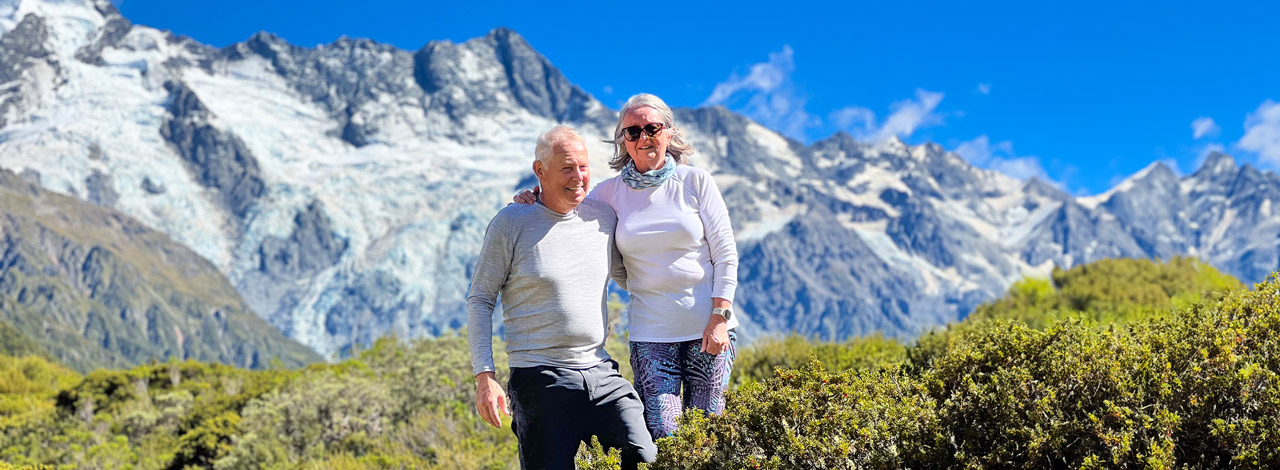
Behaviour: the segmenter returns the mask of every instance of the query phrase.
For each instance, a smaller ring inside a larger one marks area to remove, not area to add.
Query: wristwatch
[[[712,313],[714,315],[718,315],[723,317],[726,321],[732,318],[732,312],[731,308],[713,308]]]

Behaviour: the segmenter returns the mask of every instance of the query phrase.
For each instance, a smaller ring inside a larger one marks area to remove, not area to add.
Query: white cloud
[[[991,91],[991,83],[979,83],[977,87],[977,92],[983,95],[989,95]]]
[[[834,125],[840,129],[845,130],[856,136],[864,136],[874,133],[876,126],[876,119],[875,114],[871,109],[855,106],[850,106],[838,110],[832,113],[830,118]]]
[[[1008,141],[1003,141],[993,144],[987,135],[982,135],[974,139],[962,143],[953,151],[975,166],[1000,172],[1012,177],[1023,180],[1035,177],[1045,181],[1062,185],[1049,178],[1038,157],[1034,156],[1017,156],[1014,151],[1012,143]]]
[[[806,99],[797,89],[792,79],[795,68],[793,49],[788,45],[781,51],[769,54],[768,62],[753,64],[745,77],[734,73],[725,81],[717,84],[703,105],[724,105],[744,114],[756,121],[797,140],[805,140],[805,130],[822,124],[819,119],[805,111]]]
[[[1259,166],[1265,165],[1273,168],[1280,168],[1280,104],[1268,99],[1253,113],[1248,115],[1245,122],[1245,135],[1235,144],[1239,148],[1259,154]]]
[[[1220,129],[1211,117],[1199,117],[1192,122],[1191,126],[1193,130],[1193,139],[1199,139],[1205,136],[1209,136],[1211,137],[1217,135]]]
[[[751,65],[746,75],[733,74],[726,80],[717,84],[702,106],[723,105],[787,136],[802,141],[806,141],[806,131],[824,126],[823,119],[806,111],[807,98],[799,91],[792,78],[795,71],[794,50],[789,46],[785,46],[781,51],[769,54],[769,61]],[[943,123],[943,116],[934,112],[943,97],[943,93],[917,89],[914,97],[891,104],[889,116],[879,122],[873,110],[859,106],[850,106],[831,112],[828,120],[836,129],[847,131],[858,139],[879,142],[894,136],[907,137],[920,128]]]
[[[831,114],[831,119],[834,124],[857,138],[879,142],[893,136],[908,137],[921,127],[939,124],[943,122],[942,116],[933,112],[944,97],[943,93],[917,89],[915,99],[908,99],[893,103],[890,108],[891,112],[882,124],[878,124],[873,111],[863,107],[851,106],[840,109]]]
[[[942,118],[933,112],[942,99],[944,95],[940,93],[916,89],[916,100],[907,99],[893,104],[891,108],[892,112],[881,127],[875,140],[883,140],[893,135],[904,137],[911,135],[918,127],[942,123]]]

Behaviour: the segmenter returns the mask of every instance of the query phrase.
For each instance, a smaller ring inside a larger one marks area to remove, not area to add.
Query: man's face
[[[585,199],[589,185],[590,171],[587,151],[584,143],[578,139],[564,139],[553,147],[552,155],[546,162],[534,161],[534,171],[539,180],[543,202],[554,210],[562,206],[575,207]]]

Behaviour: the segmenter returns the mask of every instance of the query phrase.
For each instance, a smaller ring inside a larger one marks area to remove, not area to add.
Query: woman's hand
[[[717,315],[711,315],[709,322],[704,331],[700,351],[715,355],[722,353],[728,349],[730,342],[727,325],[728,321],[723,316]]]
[[[513,203],[524,204],[532,204],[536,202],[540,191],[539,187],[535,186],[532,191],[529,190],[525,190],[513,196]]]

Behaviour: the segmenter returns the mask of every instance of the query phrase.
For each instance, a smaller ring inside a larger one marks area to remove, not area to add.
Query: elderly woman
[[[730,309],[737,282],[737,251],[725,203],[711,175],[705,170],[688,165],[688,157],[695,151],[674,125],[672,111],[661,99],[649,93],[632,96],[621,109],[614,135],[615,154],[609,165],[622,173],[597,185],[588,197],[606,201],[617,213],[616,243],[626,265],[630,318],[631,364],[635,373],[636,388],[645,406],[645,421],[654,440],[672,434],[684,409],[692,406],[714,414],[724,410],[724,397],[736,351],[734,329],[739,322]],[[518,202],[531,202],[526,193]]]

